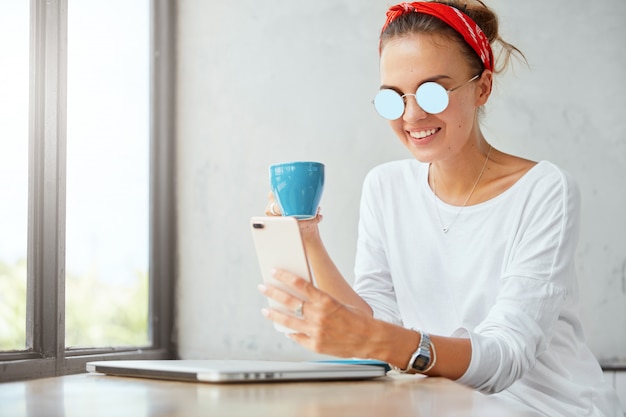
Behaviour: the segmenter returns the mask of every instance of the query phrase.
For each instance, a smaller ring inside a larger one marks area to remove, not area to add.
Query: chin
[[[434,153],[429,150],[421,148],[418,148],[409,143],[409,144],[404,143],[406,147],[412,156],[418,161],[424,163],[430,163],[436,160]]]

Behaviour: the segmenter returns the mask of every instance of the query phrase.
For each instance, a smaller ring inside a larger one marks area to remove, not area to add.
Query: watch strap
[[[433,367],[428,365],[431,364],[431,355],[430,351],[431,343],[430,336],[426,333],[420,330],[419,332],[420,336],[420,341],[416,351],[412,355],[405,369],[395,368],[394,369],[402,373],[407,373],[412,370],[414,370],[421,373],[432,368]]]

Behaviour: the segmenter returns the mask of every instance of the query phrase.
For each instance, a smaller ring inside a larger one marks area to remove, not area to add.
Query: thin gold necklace
[[[491,144],[485,161],[479,174],[471,190],[465,200],[463,204],[451,222],[446,227],[444,224],[440,212],[438,202],[438,198],[436,190],[436,184],[435,175],[432,176],[433,184],[433,192],[435,205],[437,214],[443,233],[447,233],[463,211],[476,188],[485,170],[492,148]]]

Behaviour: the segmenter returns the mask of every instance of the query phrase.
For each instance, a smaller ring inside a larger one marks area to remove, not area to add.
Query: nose
[[[427,117],[428,115],[417,103],[415,94],[405,94],[405,110],[403,114],[403,120],[408,122],[423,119]]]

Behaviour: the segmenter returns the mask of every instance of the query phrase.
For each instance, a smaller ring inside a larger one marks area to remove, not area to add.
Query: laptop
[[[376,378],[386,375],[387,367],[384,362],[355,360],[304,362],[244,360],[114,360],[110,361],[94,361],[86,363],[86,371],[93,373],[101,373],[109,375],[185,381],[215,383],[289,381],[356,380]]]

